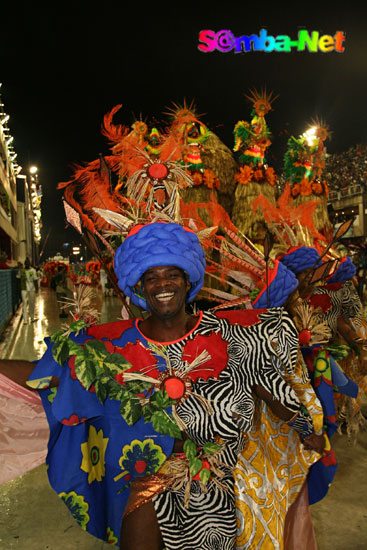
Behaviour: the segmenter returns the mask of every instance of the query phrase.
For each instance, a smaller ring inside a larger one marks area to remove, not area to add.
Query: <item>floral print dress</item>
[[[293,370],[297,357],[298,342],[296,330],[287,313],[281,307],[268,310],[254,310],[211,312],[199,313],[195,328],[180,340],[173,342],[149,342],[139,329],[139,320],[121,321],[92,327],[70,337],[73,343],[96,352],[95,362],[110,361],[123,357],[128,363],[122,374],[113,374],[119,390],[101,378],[94,384],[82,384],[80,361],[72,354],[64,358],[62,365],[55,361],[52,350],[54,344],[48,339],[48,349],[36,366],[28,383],[39,389],[50,427],[47,462],[50,484],[64,502],[82,529],[107,542],[118,545],[122,519],[133,481],[156,473],[169,463],[176,435],[184,432],[198,456],[189,457],[189,469],[180,485],[172,484],[152,499],[167,550],[195,550],[234,549],[236,545],[236,514],[233,471],[245,443],[243,434],[251,429],[255,407],[253,388],[258,383],[296,415],[301,408],[296,394],[284,379],[285,369]],[[201,468],[196,468],[203,449],[210,449],[207,460],[201,460]],[[82,368],[91,373],[96,365],[86,360]],[[60,378],[58,388],[49,387],[52,376]],[[98,355],[102,343],[104,354]]]

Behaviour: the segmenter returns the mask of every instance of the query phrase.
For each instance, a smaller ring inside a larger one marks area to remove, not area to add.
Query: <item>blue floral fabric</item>
[[[186,389],[188,393],[177,405],[177,414],[185,423],[185,434],[198,447],[220,440],[221,485],[225,490],[219,489],[213,478],[203,491],[193,477],[188,507],[184,504],[186,488],[166,489],[152,500],[166,549],[234,550],[236,542],[236,518],[233,471],[245,443],[244,432],[251,429],[255,407],[253,386],[259,383],[294,414],[300,411],[300,403],[294,391],[284,380],[284,365],[293,370],[297,358],[298,342],[296,330],[287,313],[281,307],[270,310],[254,310],[201,312],[193,330],[178,341],[163,343],[172,367],[185,376],[186,368],[205,351],[208,355],[207,361],[189,371],[190,383]],[[81,384],[75,374],[75,356],[70,356],[62,367],[53,360],[51,341],[47,340],[48,348],[28,382],[39,388],[50,427],[47,462],[50,484],[67,506],[82,529],[103,540],[118,546],[122,519],[132,482],[139,477],[155,473],[172,453],[174,438],[155,431],[152,423],[141,418],[130,427],[120,413],[120,401],[107,398],[102,406],[92,388],[87,391]],[[83,345],[90,339],[102,341],[109,353],[116,353],[115,345],[131,365],[130,371],[147,372],[157,381],[168,371],[164,356],[157,352],[152,341],[150,347],[138,328],[138,321],[122,321],[93,327],[72,340]],[[59,377],[59,388],[47,388],[52,376]]]
[[[50,436],[47,455],[48,475],[51,486],[62,499],[81,528],[95,536],[112,544],[119,544],[122,515],[129,495],[130,484],[135,478],[156,472],[167,457],[172,453],[174,438],[156,432],[151,423],[145,423],[142,418],[132,426],[127,425],[120,413],[118,401],[107,398],[103,406],[99,401],[95,393],[86,391],[77,379],[72,377],[72,370],[68,364],[61,366],[52,358],[52,343],[46,339],[48,347],[29,379],[33,386],[38,382],[41,389],[44,385],[44,379],[54,375],[60,379],[57,391],[53,388],[43,389],[40,394],[50,427]],[[128,322],[113,323],[121,327],[121,335],[109,341],[111,324],[104,325],[105,335],[98,338],[122,347],[131,342],[135,342],[142,337],[137,329]],[[84,332],[74,339],[78,344],[92,337]]]

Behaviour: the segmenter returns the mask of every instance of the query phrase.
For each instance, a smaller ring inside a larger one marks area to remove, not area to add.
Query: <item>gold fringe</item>
[[[212,131],[204,146],[205,152],[203,155],[203,159],[205,167],[213,171],[220,180],[220,188],[218,192],[219,200],[220,203],[231,216],[233,201],[233,196],[235,189],[235,175],[238,169],[237,163],[231,150],[215,135]]]
[[[168,486],[171,490],[178,491],[186,484],[185,488],[184,501],[185,508],[188,508],[189,504],[192,480],[190,476],[189,461],[185,455],[178,457],[173,457],[167,460],[162,466],[158,472],[164,476]],[[229,488],[220,481],[226,474],[219,467],[229,467],[219,459],[218,455],[220,451],[212,455],[209,455],[205,453],[199,458],[202,460],[206,459],[209,463],[211,475],[210,479],[216,486],[219,490],[227,491]],[[200,487],[203,492],[207,492],[207,487],[199,480]]]
[[[326,343],[330,341],[332,334],[329,326],[326,321],[320,321],[320,315],[321,311],[317,307],[315,310],[306,303],[302,302],[296,305],[292,310],[293,320],[298,331],[300,332],[305,329],[309,330],[311,334],[311,338],[308,344],[309,346]]]

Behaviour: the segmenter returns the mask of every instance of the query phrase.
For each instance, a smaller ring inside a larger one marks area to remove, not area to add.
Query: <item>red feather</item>
[[[102,135],[106,136],[112,144],[116,144],[120,142],[128,134],[129,130],[127,127],[120,125],[116,125],[112,124],[112,120],[114,115],[117,111],[121,109],[122,105],[121,104],[116,106],[108,113],[104,116],[103,123],[101,127],[101,131]]]
[[[178,111],[165,138],[163,138],[160,150],[160,158],[163,162],[168,160],[173,161],[181,160],[184,151],[187,146],[187,135],[186,128],[193,123],[200,124],[199,120],[195,117],[194,113],[186,109],[183,109]]]
[[[316,206],[322,201],[310,201],[302,203],[297,206],[293,204],[291,197],[291,189],[288,181],[282,194],[278,199],[276,203],[272,202],[263,195],[259,195],[252,203],[252,212],[254,213],[257,208],[261,208],[263,214],[266,222],[283,223],[287,223],[289,227],[294,227],[298,220],[303,228],[307,229],[312,237],[316,240],[326,241],[325,237],[317,231],[313,220],[313,216]]]
[[[70,185],[65,189],[64,194],[65,200],[74,208],[78,211],[81,217],[82,224],[94,234],[94,225],[91,219],[84,213],[79,204],[74,198],[74,194],[76,191],[76,185]]]
[[[82,215],[82,221],[87,224],[87,228],[92,231],[91,224],[95,226],[98,230],[106,229],[111,227],[103,218],[93,211],[94,207],[120,212],[122,209],[122,198],[118,193],[111,191],[108,179],[105,175],[101,175],[100,168],[100,158],[89,163],[85,166],[75,166],[74,171],[73,178],[67,182],[62,182],[57,185],[59,189],[64,189],[64,193],[65,199]],[[106,163],[116,169],[116,156],[105,157]]]

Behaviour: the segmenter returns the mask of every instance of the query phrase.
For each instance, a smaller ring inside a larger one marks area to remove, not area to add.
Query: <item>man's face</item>
[[[142,278],[143,290],[144,296],[151,312],[157,316],[163,318],[173,318],[185,309],[185,301],[187,292],[190,288],[190,284],[181,269],[174,266],[159,266],[148,269],[144,274]]]

